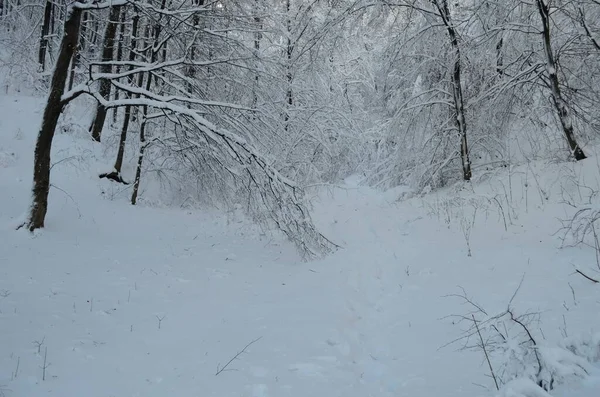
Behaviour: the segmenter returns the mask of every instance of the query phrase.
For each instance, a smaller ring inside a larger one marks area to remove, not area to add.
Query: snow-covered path
[[[94,161],[103,162],[102,151],[80,136],[58,135],[54,155],[53,183],[60,189],[53,189],[46,229],[35,236],[12,230],[18,215],[26,209],[36,120],[30,110],[41,108],[38,99],[0,97],[0,107],[13,116],[1,121],[0,178],[0,396],[54,395],[63,397],[188,396],[295,396],[359,397],[374,396],[473,397],[490,395],[493,386],[480,353],[457,351],[460,345],[442,346],[460,336],[461,327],[445,316],[465,312],[460,300],[446,296],[458,292],[459,285],[491,313],[502,310],[525,273],[517,307],[543,312],[544,335],[550,340],[560,335],[559,327],[566,320],[570,329],[583,332],[600,326],[600,318],[589,318],[590,308],[597,307],[597,293],[585,279],[572,276],[571,262],[593,262],[593,253],[577,249],[559,250],[553,232],[556,228],[556,217],[541,216],[543,208],[523,215],[506,231],[494,213],[477,218],[471,238],[472,256],[468,258],[464,235],[457,220],[446,226],[420,199],[397,203],[395,193],[383,194],[351,184],[318,195],[314,216],[322,230],[345,248],[321,262],[301,263],[289,243],[262,236],[234,216],[171,209],[133,208],[120,199],[110,200],[111,184],[97,180]],[[228,361],[253,340],[257,340],[226,367]],[[575,300],[568,283],[578,292]]]

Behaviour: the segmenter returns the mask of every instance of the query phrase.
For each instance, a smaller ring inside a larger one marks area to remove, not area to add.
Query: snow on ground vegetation
[[[55,139],[49,210],[45,229],[34,234],[14,230],[28,206],[35,139],[42,106],[41,99],[25,96],[0,96],[0,396],[122,397],[127,396],[232,396],[279,397],[290,396],[357,397],[376,396],[467,397],[500,395],[506,397],[590,397],[600,395],[600,286],[589,279],[600,279],[595,221],[599,209],[600,167],[597,155],[578,163],[537,162],[483,174],[471,184],[454,186],[418,197],[400,188],[383,193],[361,186],[359,175],[342,185],[313,191],[314,219],[324,234],[343,247],[323,261],[304,263],[290,244],[278,236],[258,230],[236,213],[164,206],[157,190],[147,183],[140,206],[131,207],[125,198],[127,188],[96,177],[110,162],[102,145],[92,143],[75,117],[65,121]]]

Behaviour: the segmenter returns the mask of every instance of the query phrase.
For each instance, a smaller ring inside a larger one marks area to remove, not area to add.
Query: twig
[[[508,307],[510,308],[511,305],[513,301],[517,295],[523,283],[525,277],[525,273],[524,273],[521,279],[517,288],[513,294],[510,300],[509,301]]]
[[[577,302],[574,288],[572,286],[569,282],[568,284],[571,290],[574,303],[575,306],[577,306]]]
[[[37,353],[40,354],[41,352],[41,348],[43,345],[45,340],[45,336],[44,336],[41,341],[35,341],[31,342],[37,347]]]
[[[442,297],[456,297],[461,299],[466,303],[474,307],[477,311],[482,313],[486,315],[487,316],[488,314],[481,306],[475,302],[470,298],[468,296],[465,289],[461,286],[456,286],[462,290],[462,295],[460,294],[449,294]]]
[[[475,318],[472,314],[472,318],[478,334],[481,342],[481,346],[483,351],[490,370],[491,375],[494,381],[496,389],[499,390],[499,386],[488,354],[479,327]]]
[[[217,366],[217,370],[215,374],[215,376],[217,376],[224,371],[225,371],[228,366],[236,359],[242,354],[246,351],[246,349],[256,342],[263,338],[261,336],[257,338],[248,343],[243,349],[239,351],[222,367],[221,368],[218,364]]]
[[[537,363],[538,363],[538,370],[537,377],[538,375],[538,378],[542,371],[543,367],[542,368],[542,363],[538,354],[537,348],[537,344],[535,340],[526,325],[520,320],[514,316],[513,312],[510,309],[507,311],[510,315],[511,320],[521,326],[527,334],[534,347],[533,346],[533,351],[535,355]]]
[[[43,379],[41,380],[45,381],[46,375],[46,369],[50,366],[49,362],[47,365],[47,346],[45,349],[44,359],[43,368],[42,366],[43,372]]]
[[[78,217],[81,218],[83,216],[79,208],[79,206],[73,197],[67,192],[63,189],[53,184],[50,184],[50,187],[52,187],[62,192],[63,193],[73,202],[78,213]]]
[[[588,276],[579,270],[577,269],[575,269],[576,273],[580,274],[581,275],[587,279],[593,282],[594,283],[599,283],[600,281],[597,280]]]
[[[20,355],[17,359],[17,361],[16,368],[14,372],[13,379],[16,379],[18,376],[20,364]]]
[[[159,317],[157,314],[156,317],[158,321],[158,329],[161,329],[161,324],[164,319],[167,316],[165,315],[161,316],[163,317]]]

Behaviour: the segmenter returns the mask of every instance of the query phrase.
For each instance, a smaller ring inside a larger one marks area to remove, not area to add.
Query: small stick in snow
[[[16,368],[13,374],[13,378],[12,380],[16,379],[18,376],[20,364],[20,355],[17,359],[17,361]]]
[[[246,351],[248,347],[249,347],[253,344],[263,338],[261,336],[257,338],[248,343],[243,349],[239,351],[222,367],[221,368],[219,363],[217,366],[217,370],[215,374],[215,376],[219,376],[218,375],[226,370],[228,366],[242,354]]]
[[[161,329],[161,325],[162,321],[166,316],[166,315],[161,316],[163,317],[159,317],[157,314],[156,317],[158,321],[158,329]]]
[[[44,362],[42,367],[43,371],[43,379],[41,380],[45,381],[46,375],[46,370],[50,365],[50,363],[47,363],[47,346],[45,349],[44,360]]]
[[[32,342],[37,348],[37,352],[39,355],[41,351],[41,347],[43,346],[45,340],[45,336],[44,336],[41,341],[36,341]]]
[[[497,379],[487,352],[487,350],[477,322],[473,314],[472,313],[472,318],[481,342],[481,346],[483,351],[490,370],[491,375],[494,381],[496,389],[499,390],[499,386],[497,380]]]
[[[600,281],[597,280],[588,276],[582,272],[580,270],[576,269],[576,273],[577,273],[581,275],[587,279],[593,282],[594,283],[599,283]]]
[[[569,286],[571,290],[573,298],[574,305],[577,306],[577,302],[575,293],[574,289],[570,283],[568,283]]]

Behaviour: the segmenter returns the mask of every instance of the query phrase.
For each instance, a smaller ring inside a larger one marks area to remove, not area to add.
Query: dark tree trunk
[[[75,80],[76,69],[80,63],[82,51],[85,51],[86,36],[87,26],[87,19],[90,14],[86,11],[82,13],[81,22],[80,32],[77,46],[74,53],[71,64],[71,69],[69,81],[69,91],[73,87]]]
[[[54,2],[51,3],[50,20],[50,27],[49,32],[52,36],[55,32],[56,8]]]
[[[496,71],[501,78],[504,74],[504,70],[503,53],[504,40],[502,36],[501,36],[496,45]]]
[[[464,181],[469,181],[472,176],[471,165],[469,155],[467,129],[461,78],[461,56],[457,33],[452,21],[447,0],[435,0],[435,4],[447,29],[454,52],[453,68],[452,73],[452,80],[453,98],[455,113],[455,124],[460,136],[461,142],[460,150],[463,176]]]
[[[72,57],[70,73],[68,88],[70,90],[73,88],[77,66],[79,65],[81,57],[81,53],[85,48],[86,19],[88,14],[87,12],[83,12],[80,24],[80,32],[78,40],[78,44],[74,51],[73,57]]]
[[[293,84],[292,63],[292,57],[294,49],[291,36],[292,32],[291,19],[291,7],[290,0],[286,0],[286,13],[287,11],[286,19],[287,40],[286,53],[286,75],[287,83],[286,100],[285,123],[284,128],[286,132],[289,128],[290,112],[294,102],[293,97],[292,82]]]
[[[254,54],[256,59],[257,65],[260,55],[260,45],[262,37],[262,33],[260,32],[263,28],[261,18],[255,15],[254,19],[255,27],[258,31],[255,33],[254,42]],[[255,77],[253,93],[252,98],[252,108],[255,109],[258,103],[258,96],[257,92],[259,85],[259,76],[258,72],[255,72]],[[259,0],[255,0],[256,14],[260,14],[259,5]]]
[[[196,75],[196,69],[194,65],[190,65],[186,70],[186,76],[189,77],[189,81],[187,85],[187,91],[191,94],[194,88],[193,81]],[[191,63],[195,62],[196,58],[197,46],[196,42],[197,38],[194,36],[193,42],[190,51],[190,59]],[[193,16],[192,21],[195,30],[198,31],[200,26],[200,15],[198,11],[196,11]],[[203,7],[205,4],[205,0],[193,0],[194,6],[199,7]]]
[[[549,6],[542,0],[536,0],[537,7],[542,21],[544,46],[545,47],[546,63],[552,94],[553,102],[563,130],[571,151],[574,157],[577,161],[585,159],[586,155],[578,144],[575,137],[571,114],[567,104],[562,95],[558,75],[557,66],[551,44],[550,31],[550,23]]]
[[[101,174],[99,178],[107,178],[122,183],[127,184],[127,182],[122,178],[121,173],[128,130],[131,118],[131,106],[125,106],[124,115],[120,138],[116,160],[112,172],[105,174]],[[132,20],[131,38],[130,47],[128,58],[129,61],[134,61],[136,57],[137,41],[137,36],[139,21],[139,15],[136,10]],[[129,83],[133,85],[134,77],[129,77]],[[129,99],[132,95],[128,93],[126,95]],[[133,70],[133,66],[129,66],[129,70]]]
[[[151,39],[150,36],[150,30],[151,26],[146,22],[144,26],[144,36],[143,34],[144,39],[142,43],[142,47],[147,48],[150,44]],[[131,121],[137,121],[139,111],[139,107],[134,107],[130,110],[131,112]],[[144,73],[139,73],[137,76],[137,86],[142,88],[144,80]],[[147,58],[147,51],[145,55]]]
[[[113,60],[113,53],[117,24],[119,17],[120,7],[111,7],[109,15],[109,19],[105,30],[102,54],[102,62],[104,62],[100,67],[100,73],[111,73],[112,69],[111,65],[106,63]],[[102,130],[106,119],[107,109],[102,104],[98,103],[96,109],[96,114],[90,128],[92,139],[99,142],[101,138]],[[102,79],[100,83],[99,94],[108,100],[110,93],[111,84],[109,79]]]
[[[52,16],[52,12],[53,4],[51,0],[47,0],[45,5],[44,12],[44,17],[42,25],[41,35],[39,45],[38,58],[38,62],[40,65],[42,71],[45,71],[46,58],[48,46],[48,38]]]
[[[143,161],[146,147],[146,141],[145,134],[146,122],[147,121],[143,120],[140,126],[140,146],[137,165],[136,169],[131,200],[131,205],[136,205],[139,191],[139,187],[141,176],[141,170],[143,165]],[[142,117],[148,116],[147,115],[148,110],[147,106],[143,106],[142,113]],[[147,87],[151,85],[151,74],[149,74],[147,81]]]
[[[123,9],[120,15],[119,23],[120,23],[118,36],[116,40],[117,44],[116,56],[115,59],[120,61],[123,57],[123,44],[125,40],[125,33],[127,10]],[[113,123],[117,123],[118,111],[119,107],[115,107],[113,110]],[[114,90],[114,100],[119,100],[119,90]],[[115,72],[119,74],[121,70],[121,66],[115,66]],[[132,40],[136,39],[132,36]]]
[[[81,9],[73,8],[66,19],[64,26],[64,33],[51,82],[50,92],[43,115],[42,122],[39,132],[35,149],[34,160],[33,189],[33,198],[28,219],[24,225],[31,231],[43,227],[47,210],[50,181],[51,147],[56,127],[63,105],[61,101],[69,71],[69,65],[78,42],[81,14]]]
[[[140,128],[140,148],[138,158],[138,162],[133,186],[133,190],[131,200],[131,205],[136,205],[138,195],[144,156],[147,145],[145,133],[146,131],[146,117],[148,113],[148,106],[142,106],[142,118]],[[161,32],[160,20],[153,27],[153,44],[151,48],[150,63],[154,63],[157,58],[159,49],[155,47],[159,40]],[[152,74],[148,73],[145,87],[146,91],[150,91],[152,84]],[[161,9],[166,8],[166,0],[162,0]]]

